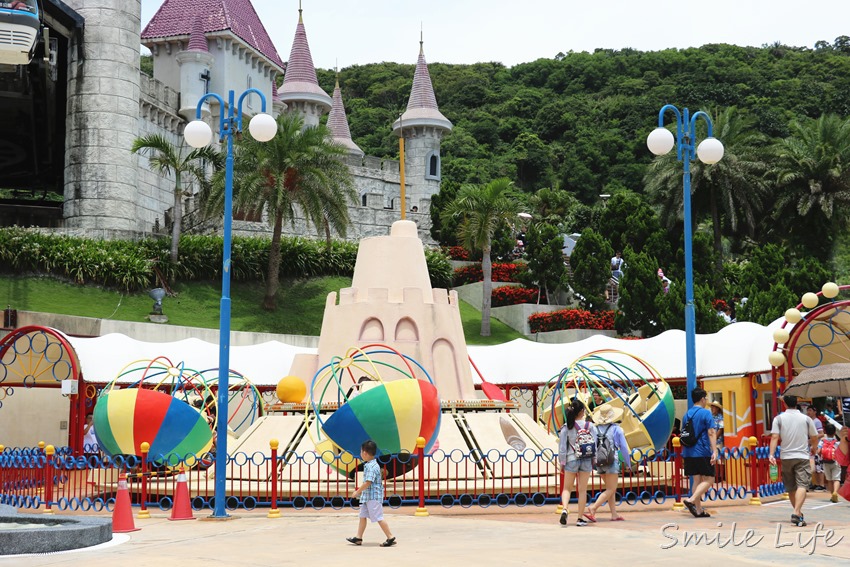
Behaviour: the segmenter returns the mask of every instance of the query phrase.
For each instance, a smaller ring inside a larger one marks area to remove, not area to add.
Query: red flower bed
[[[497,307],[527,303],[537,303],[538,289],[512,286],[502,286],[497,288],[493,289],[491,297],[491,303],[492,307]]]
[[[529,317],[529,325],[532,333],[571,329],[615,330],[614,323],[615,311],[592,312],[579,309],[569,309],[552,312],[534,314]]]
[[[511,263],[494,263],[492,266],[492,281],[497,282],[503,282],[520,283],[516,276],[526,267]],[[483,281],[482,269],[480,264],[477,264],[456,269],[454,273],[454,286]]]
[[[443,252],[445,253],[453,260],[467,261],[470,260],[471,256],[468,250],[461,246],[453,246],[449,247],[443,247]]]

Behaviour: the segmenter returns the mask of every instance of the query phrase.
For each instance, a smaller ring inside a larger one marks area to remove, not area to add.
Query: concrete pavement
[[[708,502],[711,519],[695,519],[686,511],[672,511],[670,504],[645,507],[618,506],[627,521],[610,523],[607,512],[600,512],[597,524],[576,528],[576,507],[572,504],[569,527],[560,527],[554,506],[498,509],[429,507],[430,517],[413,517],[414,508],[386,509],[385,514],[399,545],[390,549],[377,546],[384,538],[377,525],[368,525],[361,548],[346,543],[345,538],[355,534],[358,513],[353,509],[315,511],[282,509],[282,518],[268,519],[265,510],[234,513],[234,520],[208,521],[209,511],[196,512],[197,521],[168,522],[166,512],[153,512],[151,519],[134,521],[142,530],[128,534],[117,534],[113,543],[94,549],[38,556],[0,557],[0,566],[72,566],[101,567],[163,565],[219,567],[223,566],[338,565],[348,563],[375,565],[480,565],[497,566],[567,564],[594,559],[604,564],[657,565],[659,561],[673,561],[690,566],[805,564],[810,565],[833,565],[850,559],[850,502],[830,503],[825,493],[810,494],[804,512],[809,525],[800,529],[789,523],[791,508],[787,502],[774,498],[760,506]],[[694,541],[694,534],[705,534],[711,539]]]

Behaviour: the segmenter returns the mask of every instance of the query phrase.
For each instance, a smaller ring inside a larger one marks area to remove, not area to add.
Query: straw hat
[[[593,414],[593,420],[595,424],[600,425],[608,424],[620,421],[623,415],[623,409],[606,404],[603,404],[596,408]]]
[[[723,408],[722,404],[716,401],[712,401],[709,405],[717,408],[722,412],[724,408]]]

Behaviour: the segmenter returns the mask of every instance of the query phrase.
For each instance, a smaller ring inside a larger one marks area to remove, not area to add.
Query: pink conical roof
[[[328,118],[327,125],[331,132],[334,141],[348,148],[351,153],[365,154],[352,140],[349,126],[341,94],[341,90],[337,78],[332,100],[332,106]]]
[[[426,125],[451,130],[452,124],[447,118],[440,113],[437,103],[424,54],[423,42],[420,40],[420,52],[415,70],[412,88],[407,108],[399,120],[394,123],[393,129],[398,130],[407,125],[411,126]]]
[[[196,51],[209,52],[207,41],[204,33],[202,20],[200,17],[196,17],[194,23],[190,36],[190,40],[188,46],[188,51]]]
[[[327,108],[331,106],[331,99],[319,86],[300,9],[299,10],[299,19],[284,77],[280,92],[282,100],[286,101],[306,99],[314,102],[318,102]]]
[[[428,108],[438,110],[438,107],[427,65],[424,54],[423,42],[420,41],[420,52],[415,70],[412,89],[407,108],[408,110],[420,108]]]
[[[202,32],[207,33],[229,30],[263,55],[280,68],[284,65],[250,0],[165,0],[142,32],[141,39],[146,45],[156,39],[180,36],[190,36],[194,28],[196,19],[200,19]]]

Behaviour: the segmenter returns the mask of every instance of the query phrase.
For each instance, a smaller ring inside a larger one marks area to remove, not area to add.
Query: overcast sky
[[[496,61],[509,65],[553,57],[559,52],[630,48],[644,51],[697,46],[713,43],[759,46],[776,42],[794,46],[812,47],[817,40],[833,41],[837,36],[850,35],[850,0],[709,0],[705,2],[686,2],[670,0],[513,0],[303,0],[304,20],[314,62],[318,68],[333,68],[337,60],[340,67],[386,61],[415,63],[421,25],[424,30],[425,51],[428,62],[465,63]],[[288,58],[297,22],[298,0],[251,0],[284,62]],[[142,0],[142,26],[146,25],[164,0]]]

